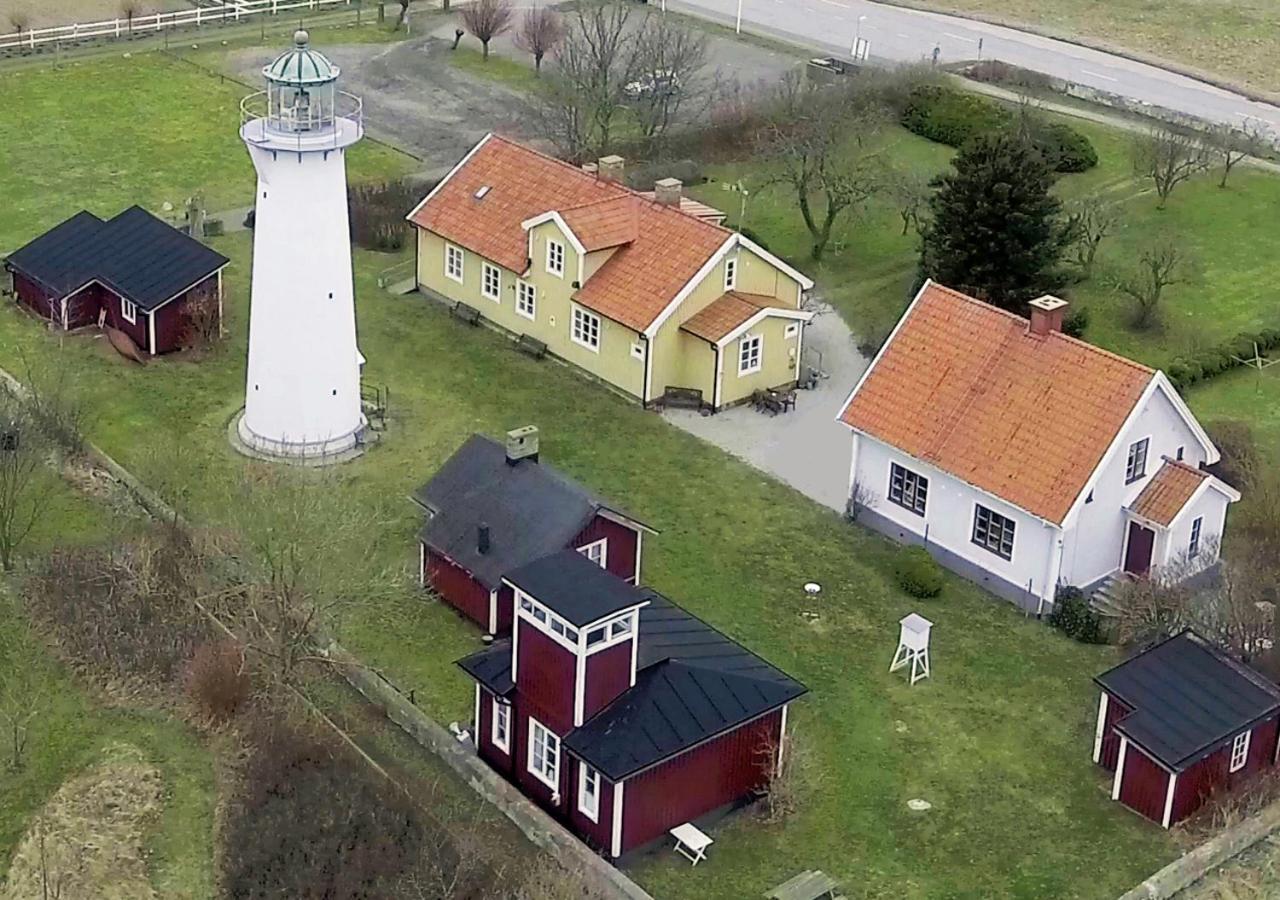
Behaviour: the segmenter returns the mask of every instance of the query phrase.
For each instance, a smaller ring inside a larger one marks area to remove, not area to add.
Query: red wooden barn
[[[1112,797],[1166,828],[1191,814],[1214,791],[1234,788],[1239,782],[1275,765],[1278,747],[1277,730],[1280,713],[1280,689],[1258,673],[1230,657],[1193,632],[1188,630],[1156,645],[1095,678],[1102,690],[1092,759],[1114,774]]]
[[[135,205],[106,222],[83,210],[6,257],[5,267],[11,274],[16,300],[55,325],[67,330],[100,323],[123,331],[143,353],[154,355],[178,349],[191,343],[190,314],[197,302],[209,302],[221,319],[221,272],[230,260]]]
[[[789,703],[806,692],[803,686],[650,589],[633,586],[596,566],[580,554],[567,549],[510,572],[504,581],[513,590],[513,635],[458,662],[477,682],[474,732],[479,755],[590,845],[614,858],[661,837],[673,827],[739,801],[764,785],[781,756]]]
[[[493,634],[505,634],[512,626],[511,589],[501,584],[504,574],[561,549],[576,549],[610,572],[634,584],[640,583],[642,534],[655,531],[592,493],[556,470],[539,462],[537,428],[527,427],[509,433],[505,446],[484,436],[472,435],[446,462],[436,475],[413,494],[430,515],[420,534],[420,580],[433,588],[443,599]]]

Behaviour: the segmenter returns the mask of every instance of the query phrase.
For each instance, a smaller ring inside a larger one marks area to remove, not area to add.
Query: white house
[[[853,435],[850,495],[863,522],[901,540],[925,544],[942,564],[1035,611],[1046,609],[1059,584],[1091,588],[1119,571],[1140,575],[1187,560],[1200,569],[1215,561],[1228,505],[1241,495],[1202,468],[1219,460],[1219,452],[1166,377],[1161,373],[1061,333],[1066,301],[1046,296],[1032,302],[1029,321],[932,282],[925,283],[838,415]]]

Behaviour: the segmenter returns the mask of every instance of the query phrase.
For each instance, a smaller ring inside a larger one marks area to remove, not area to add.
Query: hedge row
[[[1265,354],[1269,351],[1280,347],[1280,329],[1267,329],[1254,333],[1241,333],[1231,340],[1209,349],[1175,359],[1168,369],[1167,374],[1174,386],[1181,390],[1200,381],[1208,379],[1243,365],[1240,360],[1253,358],[1256,345],[1258,353]]]
[[[1004,107],[979,95],[938,85],[929,84],[919,86],[911,91],[901,117],[901,124],[910,131],[928,139],[954,147],[959,147],[977,135],[998,131],[1011,127],[1014,121],[1013,114]],[[1082,172],[1097,165],[1098,155],[1087,137],[1063,123],[1037,121],[1033,139],[1056,172]]]

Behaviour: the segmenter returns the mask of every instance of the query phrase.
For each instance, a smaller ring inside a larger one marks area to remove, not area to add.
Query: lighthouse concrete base
[[[360,428],[348,435],[321,442],[282,442],[264,438],[252,432],[244,423],[245,410],[241,408],[231,419],[228,426],[228,438],[233,448],[244,456],[265,461],[277,462],[306,467],[321,467],[348,462],[363,455],[369,442],[377,437],[363,418]]]

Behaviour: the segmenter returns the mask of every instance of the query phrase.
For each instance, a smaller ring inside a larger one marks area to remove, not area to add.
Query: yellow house
[[[749,399],[755,390],[793,385],[798,380],[804,328],[813,315],[800,308],[804,294],[813,284],[807,277],[743,236],[719,225],[717,212],[683,197],[680,182],[665,178],[647,195],[621,185],[623,160],[605,156],[596,167],[581,169],[492,134],[480,141],[407,217],[417,228],[417,286],[422,293],[473,308],[489,322],[510,333],[543,342],[549,352],[649,405],[671,394],[696,394],[712,411]]]

